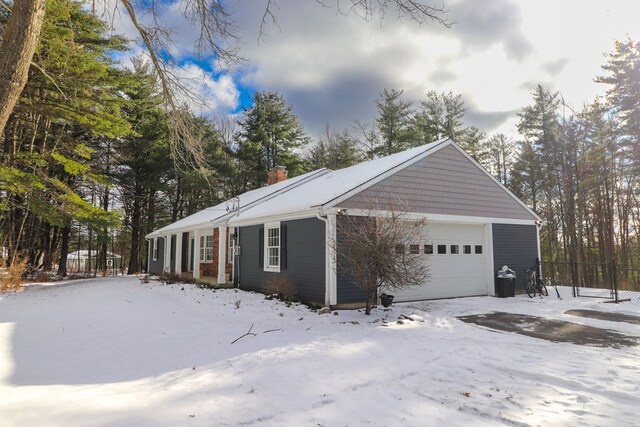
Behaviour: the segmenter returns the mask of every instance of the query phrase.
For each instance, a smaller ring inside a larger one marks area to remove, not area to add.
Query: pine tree
[[[267,171],[276,166],[286,166],[291,177],[303,173],[304,167],[299,151],[309,142],[309,138],[293,112],[293,107],[287,105],[282,95],[271,92],[257,92],[253,98],[254,105],[245,112],[243,117],[239,122],[240,130],[237,136],[238,149],[236,153],[239,163],[243,191],[259,187],[265,184]]]
[[[415,128],[419,135],[420,141],[424,144],[431,143],[443,138],[448,138],[456,142],[460,143],[462,137],[466,131],[462,121],[466,111],[461,95],[455,95],[451,92],[447,93],[443,92],[440,93],[432,90],[426,93],[426,99],[421,102],[421,109],[416,116],[415,121]]]
[[[380,138],[379,144],[373,148],[373,154],[380,156],[389,155],[403,150],[413,145],[416,140],[414,130],[412,123],[413,111],[411,102],[402,100],[403,91],[391,90],[384,89],[375,103],[378,111],[378,116],[376,119],[377,128]]]

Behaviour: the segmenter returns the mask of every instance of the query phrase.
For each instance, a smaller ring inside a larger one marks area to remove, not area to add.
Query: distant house
[[[385,198],[401,199],[410,207],[409,217],[427,219],[424,241],[416,241],[411,249],[419,252],[431,269],[431,280],[421,286],[395,293],[396,301],[404,301],[495,294],[496,271],[505,264],[518,272],[532,265],[539,256],[539,217],[451,140],[443,140],[336,171],[322,169],[286,180],[286,171],[279,169],[270,172],[270,185],[242,194],[235,199],[204,210],[149,234],[149,271],[153,273],[168,272],[190,275],[197,279],[234,284],[243,289],[262,290],[269,277],[285,274],[296,285],[299,299],[312,303],[341,306],[356,305],[364,302],[364,293],[337,268],[335,256],[329,256],[339,238],[336,224],[346,216],[372,216],[370,201],[375,198],[380,206],[386,206]]]
[[[95,270],[97,263],[98,250],[93,250],[90,252],[87,250],[80,250],[69,253],[67,257],[67,273],[77,273],[90,272]],[[107,259],[106,261],[108,270],[114,269],[115,270],[119,270],[121,266],[121,256],[107,251]]]

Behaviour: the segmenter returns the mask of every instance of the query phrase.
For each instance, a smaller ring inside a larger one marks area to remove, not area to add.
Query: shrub
[[[271,278],[265,283],[265,290],[268,295],[276,295],[278,299],[287,302],[292,302],[296,294],[296,288],[293,282],[288,277],[279,275]]]
[[[3,271],[0,277],[0,292],[5,291],[13,290],[17,290],[21,288],[22,279],[26,272],[27,268],[27,260],[15,259],[7,269]]]

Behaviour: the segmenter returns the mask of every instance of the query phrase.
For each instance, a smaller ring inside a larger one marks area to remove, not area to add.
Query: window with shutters
[[[281,262],[281,233],[280,222],[277,223],[265,224],[264,231],[264,271],[280,272]]]

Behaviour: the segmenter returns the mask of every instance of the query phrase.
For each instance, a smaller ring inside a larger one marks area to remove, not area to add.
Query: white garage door
[[[425,237],[407,249],[407,252],[419,250],[420,255],[430,267],[431,277],[429,281],[421,286],[415,287],[401,291],[397,290],[391,292],[395,297],[394,301],[409,301],[467,296],[487,295],[486,280],[486,247],[484,225],[447,224],[443,223],[429,223],[426,227]]]

